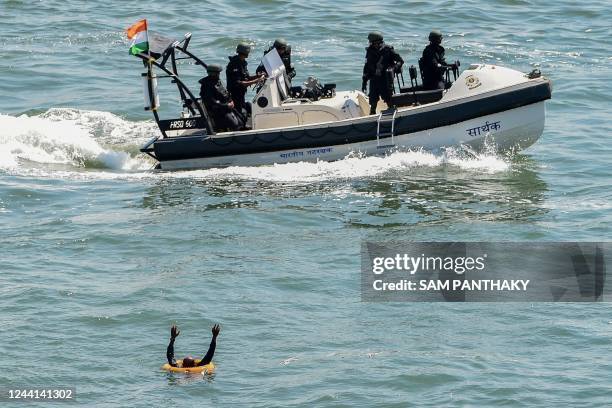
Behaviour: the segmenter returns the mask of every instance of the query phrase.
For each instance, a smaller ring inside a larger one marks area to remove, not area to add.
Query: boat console
[[[320,123],[361,117],[368,114],[369,108],[365,95],[358,91],[348,91],[336,92],[335,84],[321,84],[318,79],[311,77],[301,87],[289,87],[284,65],[275,49],[264,56],[262,61],[268,76],[263,85],[258,91],[253,101],[252,118],[252,129],[266,129]]]

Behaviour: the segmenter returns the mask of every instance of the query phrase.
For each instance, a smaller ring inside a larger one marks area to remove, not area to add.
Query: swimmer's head
[[[183,358],[182,367],[185,368],[195,367],[195,362],[194,360],[191,356]]]

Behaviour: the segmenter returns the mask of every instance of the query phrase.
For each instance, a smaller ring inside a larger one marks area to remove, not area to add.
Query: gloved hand
[[[362,82],[362,92],[365,93],[366,93],[367,89],[367,80],[364,79]]]

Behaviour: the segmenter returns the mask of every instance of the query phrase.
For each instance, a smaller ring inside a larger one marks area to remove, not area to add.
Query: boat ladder
[[[397,112],[397,108],[392,110],[388,109],[380,112],[378,116],[377,123],[377,148],[383,147],[394,146],[394,132],[395,120]],[[380,146],[380,138],[385,138],[391,136],[391,144]],[[381,127],[383,128],[383,132],[381,132]]]

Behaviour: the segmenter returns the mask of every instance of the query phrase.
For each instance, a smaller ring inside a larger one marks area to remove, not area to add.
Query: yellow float
[[[215,370],[215,366],[213,362],[202,366],[196,366],[202,360],[198,359],[194,360],[196,365],[195,367],[191,367],[183,368],[182,365],[183,359],[176,361],[178,367],[174,367],[167,363],[162,366],[162,369],[170,372],[174,372],[190,374],[194,373],[213,374]]]

